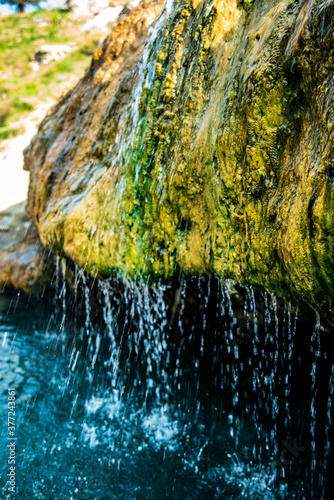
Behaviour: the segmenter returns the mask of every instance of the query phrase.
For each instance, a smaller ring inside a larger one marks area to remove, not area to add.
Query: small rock
[[[58,61],[64,58],[68,53],[72,52],[74,47],[68,44],[56,44],[54,45],[44,45],[39,48],[35,54],[33,63],[41,65],[42,64],[47,64],[53,61]]]

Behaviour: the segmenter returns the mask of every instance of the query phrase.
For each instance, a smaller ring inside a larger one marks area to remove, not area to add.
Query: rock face
[[[25,213],[25,202],[15,205],[0,213],[0,294],[6,289],[17,290],[23,290],[26,294],[39,295],[43,292],[43,288],[49,285],[53,276],[54,264],[54,260],[44,248],[40,241],[37,230],[28,220]]]
[[[261,287],[287,298],[295,298],[316,305],[334,298],[334,188],[333,137],[334,3],[328,0],[257,0],[253,2],[181,0],[172,4],[168,1],[162,16],[163,2],[154,0],[142,3],[120,22],[94,55],[92,63],[83,80],[58,104],[44,121],[26,153],[26,167],[31,173],[28,213],[38,229],[43,245],[61,255],[65,255],[87,271],[102,278],[118,271],[135,278],[170,278],[181,270],[188,274],[212,274]]]

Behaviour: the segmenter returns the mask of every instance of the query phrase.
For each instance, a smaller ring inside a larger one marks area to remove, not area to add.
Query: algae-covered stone
[[[26,155],[26,166],[31,172],[29,210],[45,246],[71,259],[94,275],[105,277],[117,271],[138,279],[170,278],[181,268],[187,274],[215,274],[267,289],[286,298],[292,297],[316,305],[334,298],[333,139],[334,110],[333,106],[334,4],[325,1],[259,0],[255,2],[179,0],[164,6],[161,1],[142,3],[120,22],[94,55],[92,63],[82,82],[64,98],[42,124]]]

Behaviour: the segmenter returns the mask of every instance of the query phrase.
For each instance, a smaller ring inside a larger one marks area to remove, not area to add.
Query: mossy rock
[[[334,115],[332,102],[334,6],[318,0],[302,5],[294,0],[258,0],[246,9],[235,0],[196,1],[182,0],[174,3],[171,13],[157,21],[163,2],[148,2],[139,6],[120,22],[94,55],[91,66],[82,82],[65,97],[42,124],[26,155],[26,165],[31,171],[29,210],[45,246],[71,259],[94,275],[104,277],[116,272],[142,280],[171,279],[180,268],[187,274],[214,274],[264,289],[288,299],[293,298],[318,306],[334,298],[333,133]],[[157,22],[159,28],[145,49],[149,27]]]

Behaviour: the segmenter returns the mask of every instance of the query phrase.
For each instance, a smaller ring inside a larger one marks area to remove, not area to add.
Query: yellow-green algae
[[[306,2],[306,7],[293,0],[260,0],[240,3],[235,0],[193,1],[177,0],[149,53],[142,87],[138,121],[133,129],[133,90],[141,79],[135,63],[120,79],[119,72],[126,62],[124,42],[108,60],[108,44],[117,47],[112,34],[95,56],[90,72],[83,84],[64,99],[66,111],[59,106],[41,127],[40,139],[36,138],[27,154],[27,163],[31,165],[34,157],[43,155],[39,169],[31,167],[30,211],[45,246],[71,259],[94,275],[105,278],[116,270],[138,279],[171,278],[180,267],[186,274],[213,274],[263,288],[287,298],[293,297],[316,306],[334,297],[333,126],[334,122],[333,103],[334,5],[322,0]],[[117,80],[100,115],[98,100],[113,79]],[[83,103],[76,106],[76,118],[68,119],[67,103],[76,97]],[[60,130],[43,142],[42,136],[61,120]],[[77,119],[86,107],[91,121]],[[138,36],[129,40],[127,47],[138,47]],[[77,135],[89,135],[78,144]]]

